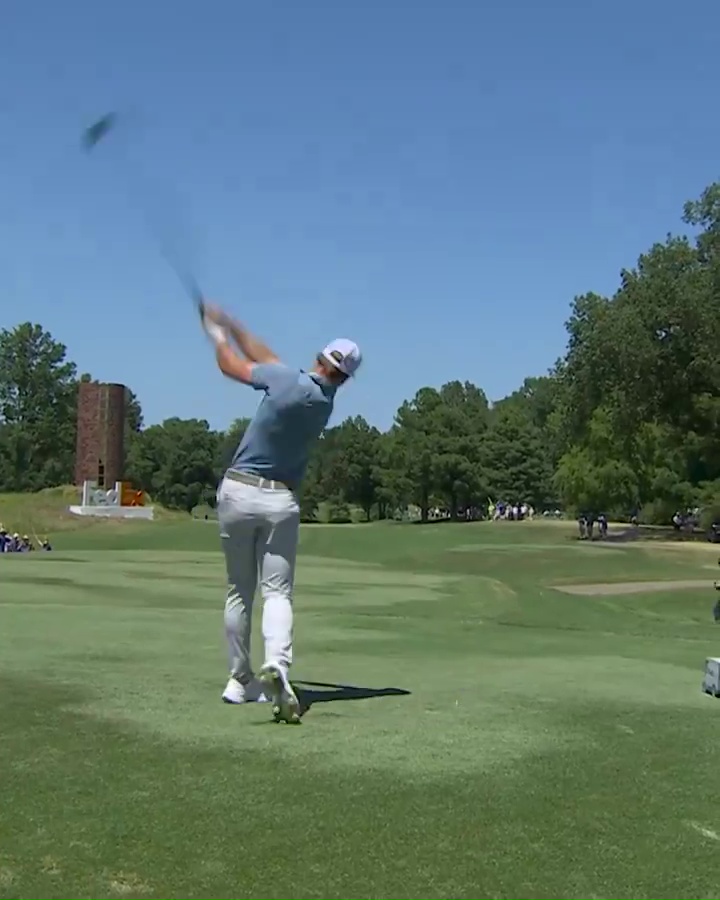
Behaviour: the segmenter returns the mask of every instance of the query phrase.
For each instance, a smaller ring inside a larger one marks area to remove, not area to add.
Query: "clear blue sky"
[[[384,429],[399,404],[419,387],[456,379],[475,381],[495,400],[517,387],[526,375],[543,373],[565,349],[564,321],[575,293],[615,291],[619,270],[668,231],[679,231],[682,204],[718,177],[717,59],[720,4],[639,0],[599,2],[360,0],[239,2],[3,0],[0,15],[0,327],[37,320],[68,346],[71,359],[98,379],[125,382],[139,394],[149,423],[171,415],[205,417],[217,428],[255,408],[254,392],[222,380],[187,300],[151,242],[135,202],[151,182],[150,212],[164,210],[173,244],[194,266],[207,293],[226,305],[292,363],[307,364],[325,339],[344,335],[358,340],[365,354],[365,368],[339,400],[336,417],[359,413]],[[91,160],[79,153],[78,135],[93,119],[113,108],[130,114],[124,128]],[[134,196],[127,194],[127,158],[143,172]]]

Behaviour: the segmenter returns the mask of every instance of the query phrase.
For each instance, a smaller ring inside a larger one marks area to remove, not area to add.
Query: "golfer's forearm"
[[[240,358],[225,340],[216,344],[216,359],[219,369],[227,377],[245,383],[249,383],[252,367],[252,363]]]
[[[223,342],[216,344],[216,359],[218,366],[223,373],[224,374],[228,374],[228,370],[232,368],[233,365],[240,360],[227,342]]]
[[[260,340],[252,335],[237,322],[233,321],[228,323],[227,328],[238,347],[246,358],[253,363],[264,363],[275,362],[277,358],[276,354]]]

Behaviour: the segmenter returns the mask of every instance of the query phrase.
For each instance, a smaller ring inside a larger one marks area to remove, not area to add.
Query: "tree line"
[[[493,404],[476,384],[452,381],[439,387],[424,386],[398,408],[391,429],[383,433],[358,415],[325,430],[313,453],[301,497],[303,519],[312,520],[322,505],[332,521],[347,521],[352,506],[367,519],[391,517],[413,505],[424,519],[436,505],[459,517],[469,508],[485,509],[489,499],[626,516],[637,513],[648,522],[668,522],[675,510],[699,504],[714,513],[720,511],[720,188],[717,182],[683,207],[683,220],[690,235],[668,235],[642,255],[633,268],[621,270],[619,287],[611,298],[590,292],[574,298],[566,325],[568,340],[565,354],[544,376],[527,378],[517,391]],[[26,323],[0,331],[0,491],[31,491],[72,481],[75,442],[77,385],[92,376],[78,373],[63,344],[37,324]],[[216,485],[248,423],[238,419],[225,431],[214,431],[205,420],[173,418],[145,427],[139,398],[127,391],[127,478],[162,505],[189,511],[204,502],[212,505]]]

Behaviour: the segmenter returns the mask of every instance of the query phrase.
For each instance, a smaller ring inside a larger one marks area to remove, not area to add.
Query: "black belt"
[[[292,491],[293,489],[285,483],[277,480],[264,478],[250,473],[230,470],[225,473],[225,477],[231,480],[254,486],[260,488],[273,491]]]

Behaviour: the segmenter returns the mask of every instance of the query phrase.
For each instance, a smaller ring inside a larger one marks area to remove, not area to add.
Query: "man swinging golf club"
[[[237,449],[217,492],[218,516],[227,572],[228,588],[224,615],[231,675],[221,699],[232,704],[272,699],[275,721],[300,722],[301,708],[288,676],[292,658],[294,572],[299,531],[299,508],[297,492],[305,472],[311,447],[326,426],[332,412],[337,388],[356,372],[362,360],[356,343],[342,338],[334,340],[317,356],[314,367],[308,372],[287,366],[263,343],[216,306],[204,305],[201,309],[203,327],[215,346],[218,366],[224,375],[264,393],[261,403]],[[252,671],[250,653],[252,610],[258,577],[263,601],[262,629],[265,646],[265,661],[255,678]]]

